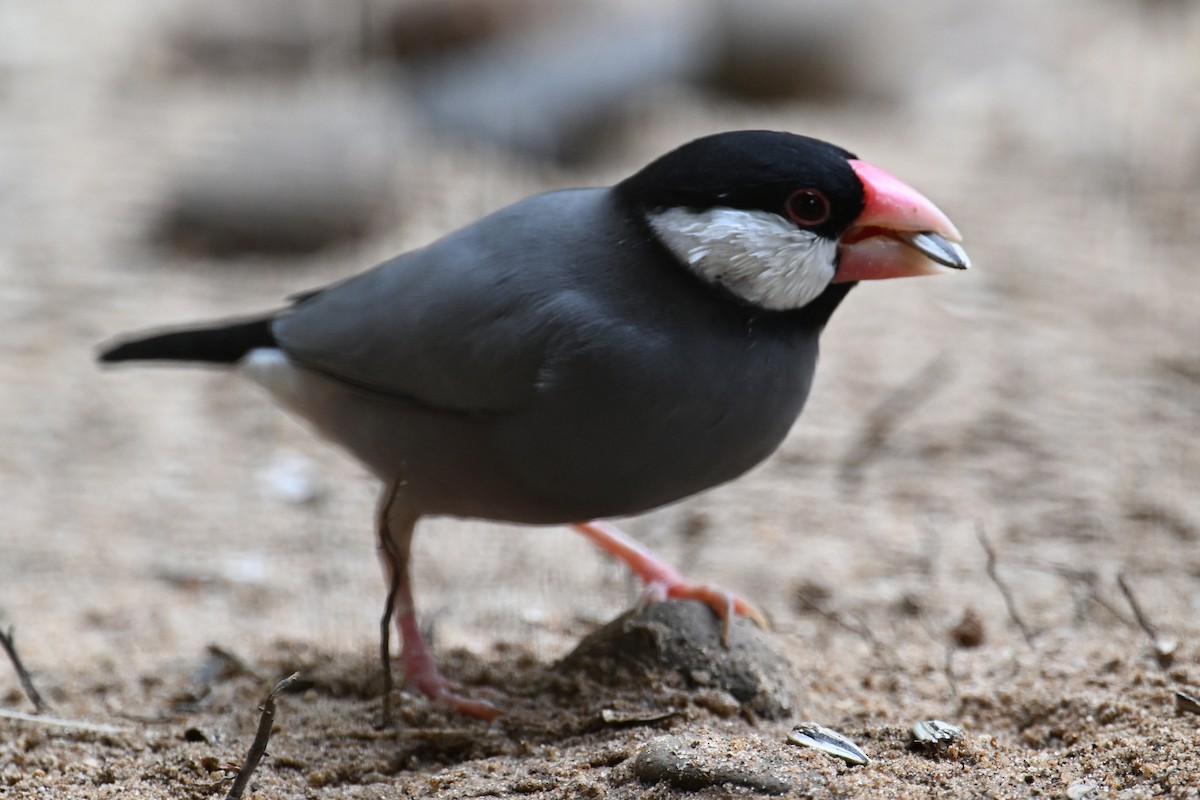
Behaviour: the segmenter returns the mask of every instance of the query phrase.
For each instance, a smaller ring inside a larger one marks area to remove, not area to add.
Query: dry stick
[[[861,472],[868,462],[875,458],[894,429],[941,385],[946,382],[952,371],[952,363],[945,352],[931,361],[914,375],[894,389],[886,398],[867,415],[865,426],[855,444],[842,459],[839,474],[842,483],[849,488],[854,488],[861,477]]]
[[[956,647],[953,642],[947,641],[944,646],[943,672],[951,692],[953,698],[959,698],[959,688],[957,679],[954,673],[954,658],[956,651]]]
[[[210,655],[227,663],[236,675],[247,675],[257,680],[261,680],[260,676],[240,657],[231,651],[220,645],[211,642],[207,647],[207,651]]]
[[[54,727],[59,727],[107,734],[130,733],[130,729],[112,725],[38,715],[0,709],[0,718]]]
[[[996,553],[988,539],[982,524],[978,524],[976,528],[977,537],[986,555],[986,571],[989,577],[998,588],[1003,598],[1009,615],[1021,632],[1026,642],[1031,648],[1034,644],[1034,638],[1031,631],[1019,614],[1015,601],[1008,587],[1000,578],[998,574]]]
[[[266,751],[273,724],[276,697],[300,677],[300,673],[296,672],[278,682],[266,698],[262,706],[257,732],[241,768],[230,790],[226,796],[226,800],[240,800],[254,772]]]
[[[385,608],[380,625],[380,656],[383,675],[383,691],[380,728],[388,728],[391,723],[391,703],[393,688],[393,679],[390,654],[390,639],[391,625],[395,609],[395,599],[399,588],[400,578],[393,552],[389,544],[384,544],[384,550],[393,566],[392,576],[385,602]]]
[[[390,651],[390,639],[391,625],[395,610],[395,601],[401,581],[401,566],[389,534],[388,519],[398,486],[398,482],[394,481],[389,488],[389,496],[380,508],[378,533],[381,546],[391,568],[390,586],[385,601],[385,607],[380,624],[380,658],[383,676],[383,691],[380,728],[387,728],[391,723],[391,704],[393,685]]]
[[[876,657],[891,667],[896,666],[897,660],[892,650],[881,641],[864,621],[856,617],[851,622],[837,612],[828,608],[818,600],[802,592],[798,592],[797,599],[803,604],[837,626],[860,637],[870,645]]]
[[[926,633],[933,641],[944,643],[943,672],[951,692],[951,696],[956,698],[960,695],[957,681],[953,671],[953,663],[956,646],[952,640],[944,638],[934,628],[924,613],[920,613],[917,618],[919,623]]]
[[[1019,562],[1023,567],[1056,575],[1072,585],[1082,585],[1087,591],[1086,598],[1110,614],[1120,622],[1126,625],[1133,624],[1131,620],[1100,593],[1096,574],[1090,570],[1074,568],[1066,565],[1038,559],[1024,559]]]
[[[47,704],[34,685],[30,674],[24,665],[16,649],[14,636],[15,630],[11,627],[6,631],[0,631],[0,642],[7,654],[16,672],[22,687],[26,695],[34,705],[36,714],[46,710]]]
[[[1124,572],[1118,572],[1116,580],[1131,608],[1139,626],[1150,638],[1153,642],[1157,642],[1159,638],[1156,627],[1151,623],[1126,580]]]
[[[1160,637],[1157,629],[1149,619],[1133,592],[1131,587],[1126,580],[1124,572],[1118,572],[1116,578],[1118,585],[1129,604],[1139,626],[1150,638],[1155,651],[1156,658],[1161,666],[1165,667],[1170,665],[1177,643],[1168,639]]]

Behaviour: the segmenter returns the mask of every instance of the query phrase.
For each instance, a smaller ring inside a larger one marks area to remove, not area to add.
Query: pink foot
[[[416,616],[409,570],[410,544],[417,516],[404,507],[400,481],[396,481],[386,487],[381,501],[377,523],[380,543],[380,556],[389,588],[381,624],[380,655],[383,668],[384,688],[382,704],[382,726],[391,725],[391,680],[390,629],[394,618],[396,628],[401,638],[401,655],[405,686],[466,715],[490,721],[504,713],[490,703],[461,696],[452,691],[451,684],[442,676],[420,631]]]
[[[448,705],[458,712],[486,721],[490,721],[503,715],[503,711],[486,701],[464,697],[452,691],[450,682],[442,676],[425,644],[423,639],[405,637],[401,656],[405,674],[405,686],[423,694],[437,702]],[[407,627],[403,617],[397,622],[402,629]]]
[[[613,526],[600,522],[593,521],[573,524],[574,528],[600,547],[626,564],[643,580],[647,587],[647,601],[659,602],[668,598],[697,600],[710,606],[723,622],[723,638],[727,640],[732,617],[736,615],[750,618],[761,628],[768,629],[768,624],[763,614],[742,598],[728,591],[714,587],[688,582],[670,565]]]

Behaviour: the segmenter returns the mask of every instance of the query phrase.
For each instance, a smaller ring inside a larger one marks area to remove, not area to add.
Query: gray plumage
[[[826,303],[822,313],[767,314],[734,302],[676,265],[638,219],[621,208],[608,188],[550,193],[522,201],[432,244],[316,294],[275,318],[270,331],[297,370],[301,385],[275,394],[329,437],[345,446],[385,480],[401,475],[414,509],[423,514],[446,514],[535,523],[555,523],[631,514],[671,502],[738,476],[772,452],[791,427],[807,396],[817,353],[817,334],[832,308]]]
[[[568,523],[637,572],[654,596],[699,599],[720,615],[741,614],[764,619],[750,604],[723,590],[692,583],[616,530],[591,520],[634,514],[683,498],[737,477],[766,458],[785,437],[808,397],[818,354],[818,339],[827,320],[855,282],[967,268],[956,228],[930,201],[883,171],[830,144],[786,133],[744,131],[704,137],[667,154],[614,187],[556,192],[528,198],[356,277],[302,296],[289,308],[266,316],[136,337],[104,351],[102,361],[179,360],[235,365],[270,391],[278,401],[364,462],[385,484],[375,525],[389,589],[381,629],[385,720],[390,676],[389,624],[395,612],[407,685],[470,714],[491,720],[499,711],[487,703],[458,696],[438,671],[417,622],[409,565],[414,525],[424,515],[449,515],[538,524]]]

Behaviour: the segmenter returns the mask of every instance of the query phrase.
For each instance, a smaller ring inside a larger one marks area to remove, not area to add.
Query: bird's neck
[[[794,316],[799,323],[806,327],[819,331],[825,327],[831,316],[851,289],[856,286],[856,282],[830,283],[823,292],[803,307],[791,312],[787,312],[790,316]]]

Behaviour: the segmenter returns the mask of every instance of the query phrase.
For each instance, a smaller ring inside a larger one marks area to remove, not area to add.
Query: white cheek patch
[[[769,212],[718,207],[705,210],[674,208],[648,214],[648,222],[664,245],[686,266],[707,282],[722,286],[749,303],[771,310],[799,309],[820,295],[834,277],[838,243],[797,227],[779,215]]]

